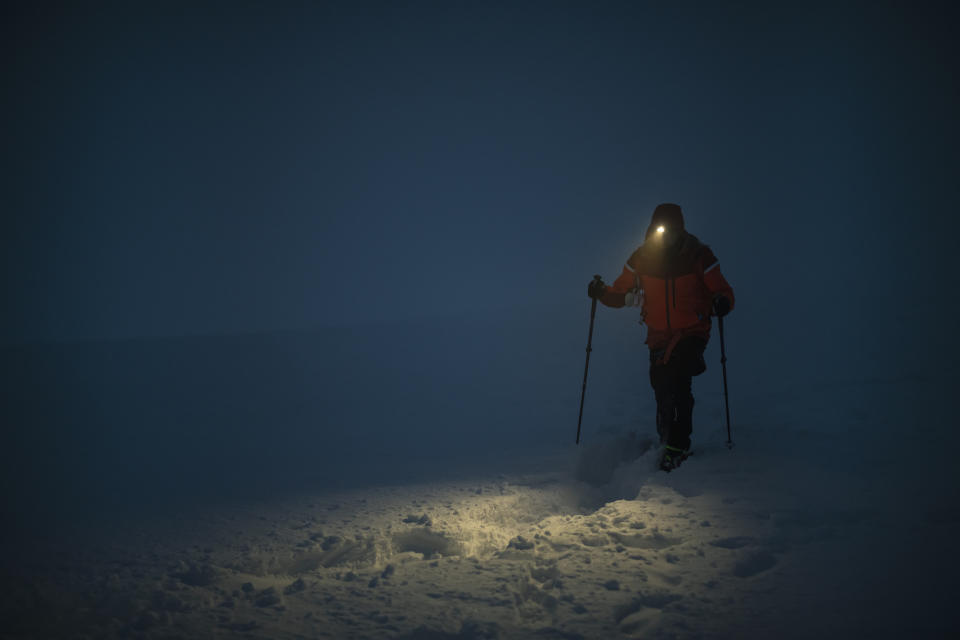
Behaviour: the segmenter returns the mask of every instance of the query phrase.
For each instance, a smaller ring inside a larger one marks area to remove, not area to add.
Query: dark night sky
[[[218,333],[377,323],[454,313],[504,313],[519,306],[548,310],[563,299],[586,305],[583,289],[594,271],[611,280],[636,244],[657,202],[680,202],[692,232],[714,247],[745,308],[756,318],[815,317],[829,324],[855,325],[877,314],[906,319],[903,298],[937,299],[952,267],[944,226],[958,196],[956,24],[947,4],[903,3],[366,3],[362,2],[118,3],[21,3],[6,3],[2,20],[3,63],[2,342]]]

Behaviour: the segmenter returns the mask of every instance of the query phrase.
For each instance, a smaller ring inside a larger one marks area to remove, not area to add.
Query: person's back
[[[587,293],[609,307],[640,306],[648,331],[646,343],[650,351],[650,378],[657,400],[657,428],[664,450],[661,467],[668,471],[677,466],[689,453],[694,400],[691,389],[692,378],[706,370],[703,354],[711,331],[711,314],[723,316],[733,308],[734,292],[721,273],[718,261],[711,249],[685,230],[682,213],[678,205],[667,203],[656,207],[643,244],[629,257],[620,275],[611,286],[590,282]]]

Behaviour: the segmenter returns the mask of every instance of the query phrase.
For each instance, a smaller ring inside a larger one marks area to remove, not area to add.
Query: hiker
[[[734,293],[721,272],[718,261],[711,249],[685,230],[681,208],[678,204],[666,203],[656,206],[642,245],[628,258],[619,277],[609,287],[600,280],[591,281],[587,295],[614,309],[626,306],[640,307],[643,321],[648,327],[646,342],[650,353],[650,380],[657,402],[656,426],[663,449],[659,467],[667,472],[675,468],[689,455],[694,400],[691,387],[692,378],[707,370],[703,355],[711,330],[711,315],[724,316],[734,307]]]

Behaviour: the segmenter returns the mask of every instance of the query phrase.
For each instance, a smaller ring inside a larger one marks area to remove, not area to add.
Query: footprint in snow
[[[777,558],[771,553],[767,551],[756,551],[745,556],[735,564],[733,572],[735,576],[745,578],[753,576],[770,569],[777,564]]]
[[[728,549],[738,549],[746,546],[754,542],[754,538],[747,536],[735,536],[733,537],[722,538],[711,541],[708,543],[712,546]]]

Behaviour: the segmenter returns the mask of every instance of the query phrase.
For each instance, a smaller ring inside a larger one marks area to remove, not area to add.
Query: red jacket
[[[621,274],[599,300],[608,307],[624,307],[626,292],[635,293],[634,305],[642,300],[642,314],[648,329],[646,343],[653,350],[665,350],[664,361],[668,360],[673,348],[680,339],[687,336],[698,336],[706,340],[710,338],[712,303],[716,296],[722,295],[728,297],[732,310],[734,303],[734,292],[720,271],[719,262],[709,247],[684,231],[674,246],[665,248],[653,242],[647,242],[635,250],[624,266]]]

